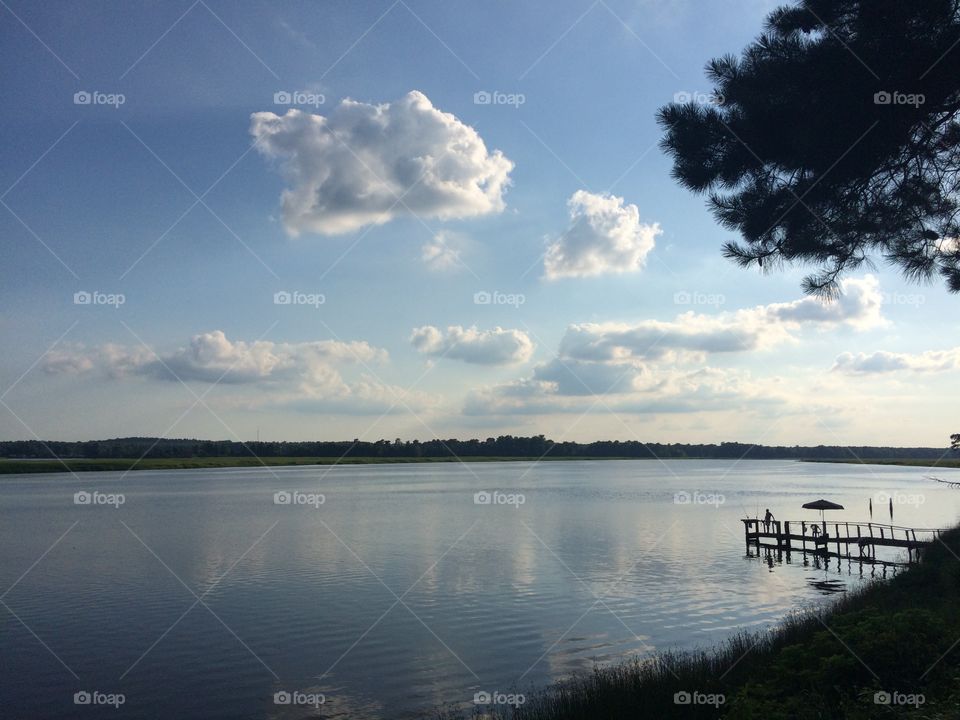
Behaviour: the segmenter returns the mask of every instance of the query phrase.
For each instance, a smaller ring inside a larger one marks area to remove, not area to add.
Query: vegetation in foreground
[[[953,647],[960,638],[960,528],[943,535],[943,544],[928,549],[924,562],[886,582],[878,582],[845,596],[822,611],[793,614],[777,629],[761,634],[740,633],[712,651],[666,652],[649,659],[603,668],[530,695],[516,711],[503,706],[478,706],[471,717],[519,720],[632,720],[639,718],[733,718],[748,720],[849,718],[856,720],[890,717],[913,717],[933,720],[960,717],[960,647]],[[702,700],[722,694],[724,702],[716,704],[677,704],[678,692]],[[436,715],[441,720],[468,717],[459,713],[442,711]]]

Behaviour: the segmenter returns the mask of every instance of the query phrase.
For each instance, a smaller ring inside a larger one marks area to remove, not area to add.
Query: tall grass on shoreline
[[[546,689],[531,691],[519,708],[489,706],[477,707],[469,716],[457,711],[439,711],[436,720],[461,720],[468,717],[496,720],[558,720],[596,718],[661,718],[665,708],[692,718],[716,718],[719,711],[713,706],[677,706],[674,701],[676,693],[726,694],[747,671],[746,659],[772,655],[781,647],[801,639],[820,623],[815,613],[793,613],[775,629],[753,633],[742,631],[711,649],[687,651],[675,650],[661,652],[649,657],[635,657],[624,663],[601,667],[558,683]]]
[[[633,720],[645,718],[738,718],[764,720],[775,718],[852,718],[865,720],[879,717],[960,718],[960,530],[953,530],[943,535],[943,543],[927,549],[924,562],[888,581],[878,581],[851,592],[818,609],[792,612],[780,625],[762,632],[741,632],[708,650],[668,651],[595,670],[527,694],[525,702],[516,709],[505,705],[479,705],[469,710],[441,710],[435,714],[436,720],[459,720],[470,717],[497,720]],[[723,695],[723,703],[677,704],[677,693],[699,694],[701,699]]]

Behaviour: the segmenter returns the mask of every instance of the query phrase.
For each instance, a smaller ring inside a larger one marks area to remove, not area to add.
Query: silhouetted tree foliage
[[[764,33],[738,57],[726,56],[710,61],[706,71],[715,88],[713,102],[672,103],[660,109],[657,119],[666,132],[661,145],[674,161],[673,175],[686,189],[709,194],[709,205],[721,225],[739,233],[743,242],[725,244],[724,254],[744,267],[756,263],[765,269],[792,262],[813,263],[818,269],[803,281],[806,293],[835,294],[840,276],[879,255],[899,268],[913,281],[941,275],[952,292],[960,292],[960,256],[957,195],[960,164],[960,0],[802,0],[798,5],[780,8],[768,16]]]
[[[499,457],[688,458],[814,459],[889,458],[940,458],[943,448],[911,448],[840,446],[765,446],[734,442],[716,444],[646,443],[639,441],[555,442],[540,435],[529,437],[505,436],[484,439],[460,439],[351,441],[245,442],[221,440],[165,439],[140,437],[74,442],[29,440],[0,442],[0,458],[141,458],[240,457],[295,457],[438,458]]]

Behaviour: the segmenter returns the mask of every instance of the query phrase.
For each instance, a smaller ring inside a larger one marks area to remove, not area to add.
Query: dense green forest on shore
[[[0,442],[0,458],[61,458],[65,459],[250,457],[277,458],[313,457],[318,458],[522,458],[557,457],[604,458],[823,459],[837,460],[904,459],[940,459],[947,452],[946,448],[917,447],[819,446],[768,446],[734,442],[715,444],[670,443],[647,443],[639,441],[555,442],[541,435],[526,437],[506,435],[494,438],[478,439],[417,440],[339,441],[254,442],[137,437],[90,441],[51,441],[33,440]]]
[[[420,457],[316,457],[312,456],[282,457],[275,456],[261,457],[252,455],[227,457],[141,458],[98,458],[18,459],[0,458],[0,474],[20,474],[82,472],[200,469],[290,466],[390,464],[435,464],[439,463],[531,461],[530,457],[472,456]],[[546,457],[542,461],[589,460],[600,462],[607,458]]]

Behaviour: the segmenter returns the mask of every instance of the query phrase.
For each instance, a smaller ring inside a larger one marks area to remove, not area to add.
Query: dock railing
[[[746,544],[759,544],[765,540],[779,549],[789,551],[793,549],[808,550],[808,542],[814,551],[828,551],[830,546],[835,544],[837,555],[859,557],[876,557],[876,547],[907,548],[909,561],[919,556],[919,551],[937,541],[942,533],[942,529],[926,528],[914,528],[883,523],[846,521],[788,521],[774,520],[766,521],[760,518],[743,518]],[[857,556],[850,552],[850,545],[857,545]]]

